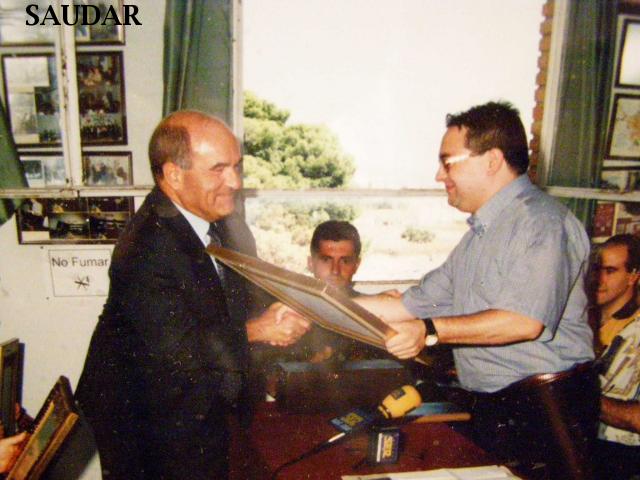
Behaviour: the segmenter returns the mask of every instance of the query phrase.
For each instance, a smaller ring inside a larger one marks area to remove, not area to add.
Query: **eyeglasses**
[[[444,170],[448,173],[450,169],[453,164],[458,163],[465,161],[474,156],[477,156],[478,154],[469,153],[467,154],[463,154],[452,156],[447,157],[440,160],[440,162]]]

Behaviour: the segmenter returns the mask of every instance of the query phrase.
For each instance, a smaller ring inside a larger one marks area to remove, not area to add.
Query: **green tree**
[[[355,170],[353,159],[343,151],[337,136],[324,125],[315,125],[301,124],[287,125],[290,113],[268,101],[261,99],[251,92],[245,92],[244,115],[245,136],[244,141],[245,150],[244,163],[245,187],[250,188],[298,189],[309,188],[335,188],[347,185]]]

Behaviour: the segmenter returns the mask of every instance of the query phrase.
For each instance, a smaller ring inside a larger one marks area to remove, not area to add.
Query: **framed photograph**
[[[596,207],[592,224],[592,232],[591,236],[594,242],[599,242],[604,241],[614,234],[616,218],[617,206],[616,202],[598,201]]]
[[[11,128],[16,144],[20,147],[60,146],[60,125],[59,96],[56,73],[55,59],[51,53],[38,55],[6,55],[2,57],[5,95]],[[82,145],[114,145],[127,143],[123,74],[123,61],[122,52],[102,52],[100,53],[77,53],[78,92]]]
[[[77,53],[77,66],[80,120],[81,137],[83,145],[104,145],[127,144],[125,103],[124,94],[123,57],[121,52],[102,52],[98,53]]]
[[[131,152],[92,152],[83,154],[83,172],[84,184],[90,186],[109,186],[130,185],[133,183],[132,178],[132,159]]]
[[[5,95],[11,129],[15,141],[18,146],[41,146],[58,145],[60,141],[60,125],[59,100],[55,60],[52,54],[40,54],[36,55],[6,55],[2,57]]]
[[[614,230],[615,234],[622,234],[627,233],[629,234],[640,235],[640,204],[632,202],[621,202],[616,204],[616,215],[615,228]]]
[[[52,45],[57,31],[52,21],[52,16],[48,15],[48,20],[43,26],[42,21],[47,15],[47,10],[53,2],[42,0],[31,0],[27,2],[20,0],[0,0],[0,46],[11,45]],[[66,6],[68,19],[78,20],[75,27],[76,44],[124,44],[124,29],[123,2],[119,0],[74,0],[71,5]],[[30,9],[28,15],[26,5],[33,5]]]
[[[290,271],[253,257],[212,245],[207,248],[209,254],[222,263],[273,295],[281,301],[323,328],[385,350],[384,341],[397,333],[392,328],[370,312],[356,303],[344,293],[323,281]],[[429,359],[418,356],[415,360],[429,364]]]
[[[10,436],[15,434],[17,430],[16,426],[16,405],[20,399],[19,390],[21,383],[21,360],[19,340],[16,338],[0,343],[0,419],[4,428],[4,432],[5,436]]]
[[[67,184],[65,164],[64,163],[64,157],[58,153],[49,152],[35,153],[25,152],[20,154],[20,158],[27,181],[30,188],[40,188],[64,186]]]
[[[72,430],[79,417],[78,410],[75,405],[71,388],[67,377],[61,376],[55,384],[34,420],[34,425],[32,433],[14,465],[7,476],[7,480],[20,480],[40,477],[55,454]]]
[[[603,167],[601,174],[601,183],[600,187],[604,189],[614,190],[620,192],[627,192],[640,190],[640,166],[635,166],[633,167]]]
[[[95,6],[98,10],[87,8],[89,21],[88,24],[95,23],[95,25],[76,26],[76,42],[82,44],[86,43],[91,44],[124,44],[124,21],[123,2],[120,0],[89,0],[86,4]],[[101,20],[95,22],[97,16]],[[77,0],[73,3],[81,3]]]
[[[17,226],[19,243],[24,244],[104,244],[115,243],[133,214],[134,206],[132,197],[85,197],[76,199],[40,199],[32,198],[24,200],[17,212]]]
[[[640,159],[640,95],[616,94],[614,97],[614,104],[608,133],[607,158],[636,160]]]
[[[625,19],[623,24],[621,38],[621,48],[618,57],[617,73],[616,77],[615,86],[619,88],[640,88],[640,20],[630,19]]]

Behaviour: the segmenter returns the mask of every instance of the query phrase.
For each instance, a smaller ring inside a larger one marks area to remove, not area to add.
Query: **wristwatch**
[[[431,318],[424,318],[423,321],[425,325],[426,329],[425,342],[425,346],[429,347],[437,345],[439,342],[439,337],[437,331],[433,322]]]

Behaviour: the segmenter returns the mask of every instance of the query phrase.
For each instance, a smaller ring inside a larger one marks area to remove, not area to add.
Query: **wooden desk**
[[[446,423],[423,423],[402,425],[404,444],[398,464],[378,466],[370,466],[363,462],[367,451],[367,435],[360,434],[285,469],[277,476],[279,480],[317,479],[322,480],[340,479],[341,475],[423,470],[447,467],[463,467],[496,464],[492,457]],[[237,428],[232,428],[235,432],[231,458],[231,480],[268,479],[276,468],[336,434],[336,430],[328,422],[335,415],[325,414],[304,414],[288,415],[278,412],[274,403],[264,403],[258,408],[250,433],[250,438],[243,441],[250,447],[240,456],[238,445],[242,440]]]

